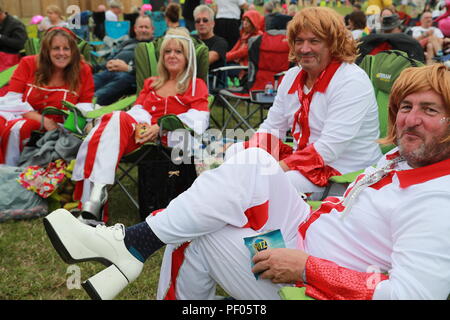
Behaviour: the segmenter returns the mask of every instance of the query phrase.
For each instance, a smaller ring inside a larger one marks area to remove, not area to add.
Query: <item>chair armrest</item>
[[[76,134],[83,135],[84,129],[87,121],[85,116],[83,114],[77,107],[77,106],[67,101],[62,100],[62,105],[68,109],[69,110],[67,118],[65,120],[64,124],[64,128],[65,128]]]
[[[160,127],[160,131],[162,132],[164,130],[170,131],[174,131],[178,129],[184,129],[190,132],[190,134],[193,134],[193,130],[185,125],[178,117],[177,115],[173,114],[168,114],[159,118],[157,122]]]
[[[306,295],[306,288],[304,287],[290,287],[286,286],[288,287],[282,287],[278,292],[278,293],[282,300],[316,300]]]
[[[279,79],[285,75],[287,71],[283,71],[281,72],[280,72],[274,75],[274,90],[277,90],[278,89]]]
[[[225,67],[221,67],[211,70],[210,73],[216,73],[225,71],[234,70],[248,70],[248,66],[223,66]]]
[[[132,105],[136,102],[137,98],[136,94],[122,99],[110,105],[101,107],[101,108],[90,111],[87,114],[87,118],[90,119],[101,117],[102,115],[115,111],[123,110]]]
[[[361,170],[353,172],[352,172],[338,176],[333,176],[329,178],[330,183],[331,182],[343,184],[347,183],[351,183],[355,180],[357,176],[361,174],[365,170]]]

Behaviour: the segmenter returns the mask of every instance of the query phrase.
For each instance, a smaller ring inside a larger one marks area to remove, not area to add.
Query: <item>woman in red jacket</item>
[[[41,111],[49,105],[64,110],[61,101],[66,100],[76,105],[83,113],[92,109],[92,100],[94,93],[94,83],[91,68],[87,63],[83,62],[75,40],[76,36],[68,29],[60,27],[54,27],[47,32],[42,41],[40,54],[33,56],[29,56],[22,58],[11,79],[8,92],[5,96],[0,98],[0,163],[5,163],[12,166],[17,165],[21,152],[33,130],[38,130],[43,122],[45,130],[49,131],[58,128],[58,123],[63,121],[60,116],[42,116]]]
[[[235,64],[243,66],[248,66],[248,41],[250,37],[256,36],[262,34],[261,28],[263,24],[263,18],[260,13],[255,10],[249,10],[243,15],[242,22],[242,26],[241,35],[238,41],[230,51],[226,55],[226,62],[230,65]],[[241,72],[239,77],[242,78],[243,74],[246,74]]]

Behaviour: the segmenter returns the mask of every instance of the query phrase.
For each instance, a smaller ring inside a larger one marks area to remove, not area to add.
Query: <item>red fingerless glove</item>
[[[376,287],[379,282],[389,279],[387,275],[380,273],[368,273],[356,271],[342,267],[331,261],[311,256],[309,256],[306,263],[306,295],[319,300],[371,300],[373,296]]]
[[[295,151],[294,153],[283,160],[288,167],[292,170],[298,171],[305,177],[314,184],[318,186],[323,187],[327,185],[330,177],[337,175],[341,175],[339,171],[325,164],[321,155],[315,150],[314,144],[310,144],[303,149]]]

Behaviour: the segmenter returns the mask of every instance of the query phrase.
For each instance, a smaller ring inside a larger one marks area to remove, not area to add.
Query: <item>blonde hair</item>
[[[396,144],[397,140],[396,120],[399,107],[404,98],[411,94],[418,92],[423,92],[432,90],[441,96],[445,104],[447,116],[450,116],[450,71],[442,64],[435,64],[433,65],[418,67],[411,67],[402,71],[392,87],[389,99],[389,114],[387,136],[378,142],[382,144]],[[450,141],[450,135],[449,135],[441,142],[446,142]]]
[[[58,14],[58,16],[61,18],[59,19],[63,19],[62,10],[56,5],[48,5],[46,9],[46,13],[51,12]]]
[[[330,50],[332,58],[342,62],[353,63],[356,59],[358,51],[357,44],[345,26],[343,17],[330,8],[318,7],[308,7],[299,11],[288,24],[287,36],[290,49],[289,56],[290,61],[297,62],[295,51],[295,40],[298,34],[303,31],[307,31],[311,32],[316,36],[325,41]]]
[[[177,75],[177,83],[176,87],[177,93],[184,93],[188,87],[193,77],[194,69],[192,65],[189,69],[188,64],[190,57],[190,44],[188,39],[190,39],[189,33],[187,29],[183,28],[171,28],[167,30],[166,36],[162,42],[159,52],[159,58],[157,68],[158,74],[158,78],[153,82],[152,86],[155,90],[161,87],[169,80],[170,75],[164,63],[164,52],[167,46],[170,42],[174,42],[178,44],[182,49],[186,62],[185,70]],[[170,37],[170,35],[185,37],[186,39],[181,38],[177,37]],[[186,77],[186,72],[188,74]],[[194,59],[195,62],[195,56]]]

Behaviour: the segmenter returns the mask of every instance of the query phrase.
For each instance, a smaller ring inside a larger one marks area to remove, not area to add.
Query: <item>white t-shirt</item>
[[[108,9],[105,13],[105,20],[110,21],[118,21],[118,17],[113,11],[109,10]]]
[[[358,30],[353,30],[351,31],[352,35],[355,40],[359,40],[362,36],[364,32],[364,30],[360,29],[356,29]]]
[[[246,0],[216,0],[217,7],[218,11],[216,17],[217,18],[238,19],[240,19],[240,6],[244,5],[246,2]]]
[[[61,21],[55,25],[51,23],[48,17],[44,17],[44,18],[38,26],[38,30],[41,31],[45,31],[52,27],[66,27],[66,28],[70,25],[65,21]]]
[[[444,38],[444,36],[442,32],[439,28],[433,27],[428,28],[424,28],[421,26],[417,26],[412,28],[412,36],[415,38],[417,38],[421,36],[425,33],[431,31],[429,30],[433,30],[434,36],[438,38]]]

